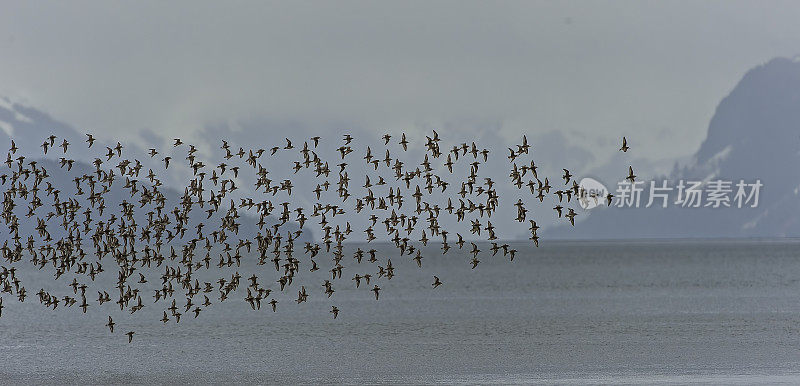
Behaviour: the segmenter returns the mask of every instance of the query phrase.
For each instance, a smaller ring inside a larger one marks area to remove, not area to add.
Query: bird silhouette
[[[335,319],[337,318],[339,313],[339,309],[335,306],[332,306],[332,308],[330,312],[333,314],[333,318]]]
[[[619,151],[626,152],[630,149],[628,145],[627,146],[627,141],[625,136],[624,135],[622,141],[622,145],[619,150]]]
[[[630,183],[634,183],[636,176],[633,171],[632,166],[629,166],[629,170],[628,175],[626,178],[626,180],[630,181]]]

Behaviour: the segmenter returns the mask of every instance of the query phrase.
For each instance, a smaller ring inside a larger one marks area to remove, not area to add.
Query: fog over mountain
[[[800,164],[800,61],[784,58],[776,58],[747,72],[728,96],[721,101],[709,125],[707,137],[690,161],[676,167],[670,175],[658,177],[640,176],[645,183],[640,207],[616,207],[593,209],[575,229],[560,227],[543,232],[546,236],[561,238],[612,238],[755,237],[795,237],[800,235],[800,172],[796,166]],[[705,191],[702,208],[686,208],[676,204],[677,190],[670,192],[668,208],[661,208],[661,200],[656,200],[653,206],[645,208],[649,196],[650,180],[655,180],[658,187],[665,178],[674,189],[680,181],[701,180],[706,182],[715,180],[732,181],[731,207],[705,207]],[[739,180],[750,183],[761,180],[758,206],[752,209],[749,204],[738,209],[733,202]],[[613,194],[618,186],[606,185]]]
[[[615,154],[609,163],[592,166],[592,154],[579,144],[570,144],[556,131],[529,137],[533,145],[534,157],[541,167],[540,177],[549,176],[551,181],[559,181],[560,167],[569,167],[575,174],[597,177],[616,195],[617,187],[610,176],[618,176],[621,181],[628,164],[632,165],[643,183],[640,208],[617,207],[616,203],[587,211],[580,211],[575,227],[559,225],[566,223],[555,217],[550,208],[555,205],[555,198],[549,198],[542,204],[512,187],[500,187],[502,205],[509,207],[519,196],[531,202],[532,215],[542,226],[540,233],[546,238],[610,239],[637,238],[722,237],[780,237],[800,235],[800,173],[795,167],[800,158],[800,62],[793,59],[777,58],[747,72],[728,96],[721,101],[709,124],[707,136],[691,159],[675,161],[675,167],[669,175],[650,177],[654,171],[667,169],[637,152],[635,137],[629,137],[633,144],[631,152]],[[85,151],[85,134],[37,109],[17,104],[0,96],[0,147],[8,147],[13,137],[22,152],[33,159],[48,158],[50,172],[59,172],[57,161],[63,154],[59,148],[44,157],[40,148],[42,140],[51,134],[72,141],[69,157],[76,160],[75,170],[93,168],[90,164],[108,144],[98,142],[92,152]],[[271,142],[284,138],[284,131],[296,137],[310,134],[308,127],[289,127],[276,137],[264,138],[261,130],[247,129],[271,124],[261,122],[245,123],[240,130],[211,126],[202,129],[205,142],[197,144],[201,152],[213,159],[222,155],[216,144],[220,138],[226,138],[236,145]],[[732,182],[730,195],[731,207],[682,207],[676,202],[678,181],[712,181],[717,179]],[[177,198],[191,171],[176,166],[165,173],[159,157],[151,159],[145,155],[147,150],[134,143],[125,143],[125,153],[142,161],[146,170],[152,167],[170,188],[168,196]],[[493,134],[498,128],[467,132],[474,138],[440,129],[446,141],[477,141],[499,152],[507,145]],[[739,209],[733,201],[740,179],[750,184],[758,180],[764,185],[760,188],[758,206],[752,209],[748,203]],[[169,139],[149,130],[139,133],[144,142],[179,160],[185,156],[172,149]],[[661,183],[665,179],[673,189],[669,194],[667,208],[660,208],[661,200],[647,208],[651,180]],[[515,224],[510,215],[496,219],[502,237],[525,239],[528,232]],[[293,199],[306,206],[312,201],[308,196],[314,181],[298,178],[297,193]],[[357,128],[353,133],[364,147],[383,134]],[[508,164],[501,160],[488,166],[490,174],[505,182]],[[51,173],[61,186],[72,186],[67,174]],[[611,139],[601,145],[613,153],[616,146]],[[362,164],[350,173],[356,177],[363,168]],[[364,225],[356,219],[353,224],[357,230]]]
[[[366,174],[376,178],[373,168],[361,159],[369,145],[376,154],[384,155],[383,129],[351,128],[333,123],[321,128],[263,120],[239,120],[233,125],[213,123],[198,130],[200,141],[196,143],[199,158],[209,165],[223,163],[244,162],[238,158],[227,161],[220,146],[224,139],[233,149],[266,148],[284,145],[284,137],[291,138],[299,145],[316,135],[323,137],[319,147],[313,150],[334,166],[343,160],[336,149],[341,143],[341,133],[353,134],[354,154],[348,157],[347,172],[352,179],[353,190],[358,196],[367,192],[362,186]],[[558,200],[552,195],[539,202],[526,186],[513,186],[509,177],[512,168],[507,149],[516,146],[499,136],[503,124],[481,122],[471,122],[453,127],[430,128],[429,135],[435,130],[442,134],[442,147],[449,150],[454,146],[474,142],[479,146],[491,150],[490,161],[481,165],[478,181],[490,177],[497,183],[496,189],[500,197],[500,214],[489,219],[497,228],[497,236],[502,239],[527,239],[529,231],[515,220],[516,208],[512,205],[519,199],[524,199],[540,226],[548,227],[559,222],[566,222],[565,218],[558,218],[552,208]],[[59,189],[65,192],[74,192],[73,179],[80,169],[93,170],[92,164],[97,157],[105,161],[106,147],[116,147],[116,142],[104,143],[100,140],[89,150],[86,146],[84,133],[38,109],[21,105],[0,97],[0,122],[4,130],[0,134],[0,146],[10,147],[12,137],[20,149],[19,153],[31,160],[48,159],[52,166],[48,170],[65,171],[56,163],[65,155],[60,148],[53,149],[47,155],[43,154],[42,144],[51,134],[57,137],[57,145],[64,137],[73,143],[66,157],[77,160],[72,172],[57,175]],[[123,158],[142,161],[144,177],[151,168],[164,183],[169,196],[177,198],[193,175],[183,160],[186,156],[186,147],[173,147],[172,138],[150,130],[141,130],[137,133],[141,141],[123,141]],[[290,178],[294,186],[293,195],[274,198],[258,193],[254,195],[248,167],[244,168],[235,196],[271,199],[276,206],[285,200],[294,207],[301,206],[310,211],[317,199],[313,191],[322,180],[315,177],[313,172],[291,170],[299,152],[282,152],[265,155],[263,162],[274,182]],[[552,131],[526,137],[533,145],[530,158],[535,160],[540,180],[560,181],[561,168],[568,168],[577,174],[596,162],[591,152],[580,144],[572,144],[560,131]],[[452,187],[446,192],[437,190],[436,194],[428,195],[426,199],[442,208],[447,207],[447,197],[452,198],[455,205],[459,204],[457,192],[468,171],[465,157],[452,173],[447,172],[443,158],[430,160],[437,172]],[[385,147],[413,170],[425,157],[425,136],[415,131],[408,132],[409,148],[402,152],[397,142],[402,133],[389,131],[396,139]],[[453,233],[461,233],[466,239],[483,240],[485,235],[470,233],[468,222],[457,222],[454,214],[439,217],[442,227]],[[355,231],[362,232],[371,226],[370,216],[350,210],[345,217]],[[332,190],[323,193],[322,202],[341,203],[341,198]],[[615,154],[615,139],[607,138],[603,150]],[[164,169],[163,156],[172,156],[169,170]],[[387,187],[373,188],[377,194],[388,194]],[[147,154],[150,147],[158,150],[159,156],[151,157]],[[115,158],[103,168],[113,167],[120,161]],[[319,230],[316,222],[306,224],[307,228]],[[376,236],[380,241],[389,239],[384,232]],[[515,163],[520,166],[530,161],[518,159]],[[354,204],[350,199],[345,206]],[[85,129],[89,134],[97,131]],[[528,175],[526,181],[535,177]]]

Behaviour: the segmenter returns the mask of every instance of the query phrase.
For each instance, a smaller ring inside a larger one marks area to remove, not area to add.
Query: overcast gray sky
[[[596,139],[629,136],[642,157],[657,160],[685,156],[697,150],[716,106],[747,70],[776,56],[792,57],[800,52],[800,2],[729,1],[465,2],[143,2],[4,2],[0,18],[0,95],[47,112],[58,119],[104,136],[138,139],[142,128],[166,136],[193,136],[210,126],[227,126],[235,130],[244,122],[264,122],[265,137],[284,125],[326,130],[349,126],[365,129],[418,130],[440,127],[465,130],[498,129],[504,137],[515,140],[522,133],[561,132],[568,142],[595,152],[596,163],[614,155],[614,151],[594,151]]]

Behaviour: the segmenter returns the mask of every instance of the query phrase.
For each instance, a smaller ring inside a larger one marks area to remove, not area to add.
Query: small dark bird
[[[629,166],[629,173],[627,177],[626,176],[626,180],[628,180],[632,183],[634,183],[636,176],[633,171],[632,166]]]
[[[131,343],[132,341],[133,336],[135,332],[134,331],[130,331],[125,334],[128,336],[128,342]]]
[[[434,282],[432,284],[433,288],[437,288],[438,286],[442,285],[442,283],[438,277],[434,275]]]
[[[379,297],[379,291],[382,289],[376,285],[373,286],[375,287],[371,290],[375,293],[375,297],[377,301]]]
[[[627,141],[625,136],[623,136],[622,145],[622,146],[619,150],[619,151],[626,152],[630,149],[629,148],[627,144]]]
[[[565,215],[566,218],[568,218],[572,226],[574,226],[574,217],[578,215],[576,214],[572,208],[568,208],[568,214]]]
[[[332,306],[332,308],[330,312],[333,314],[333,318],[336,319],[338,316],[339,310],[336,306]]]
[[[565,181],[565,184],[569,184],[569,182],[572,176],[569,171],[570,170],[565,169],[561,169],[565,172],[564,173],[562,177]]]

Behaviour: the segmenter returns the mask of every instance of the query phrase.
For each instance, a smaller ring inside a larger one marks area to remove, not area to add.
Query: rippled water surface
[[[397,275],[390,281],[382,280],[380,301],[364,285],[358,290],[351,278],[357,273],[375,273],[375,265],[345,260],[344,279],[334,281],[335,294],[328,300],[320,283],[331,274],[323,269],[311,275],[304,266],[301,279],[281,295],[276,313],[265,304],[256,312],[243,300],[242,290],[226,302],[215,302],[196,319],[187,313],[178,324],[158,322],[167,303],[152,304],[153,289],[160,288],[159,271],[147,276],[151,281],[141,286],[146,307],[132,316],[112,304],[94,305],[84,315],[77,306],[51,311],[39,304],[35,294],[41,287],[59,296],[72,295],[69,276],[53,282],[51,272],[38,272],[18,262],[18,273],[31,296],[23,304],[3,293],[5,309],[0,320],[0,383],[204,383],[213,382],[294,383],[618,383],[622,384],[695,383],[751,384],[800,383],[800,242],[675,241],[671,242],[550,242],[535,250],[519,243],[515,262],[485,252],[477,269],[471,270],[466,253],[453,250],[441,257],[434,245],[425,250],[422,270],[384,246],[379,248],[382,261],[391,256]],[[275,291],[278,287],[274,268],[245,261],[242,266],[223,269],[227,278],[238,269],[246,279],[254,272]],[[94,285],[112,290],[116,275],[107,259],[106,274]],[[309,301],[299,305],[293,302],[302,283],[309,289]],[[112,335],[104,325],[109,314],[117,321],[117,331]],[[445,285],[432,289],[433,274],[439,276]],[[331,304],[342,310],[337,320],[332,319]],[[123,333],[132,330],[136,333],[132,344]],[[97,299],[95,287],[89,287],[89,300]]]

